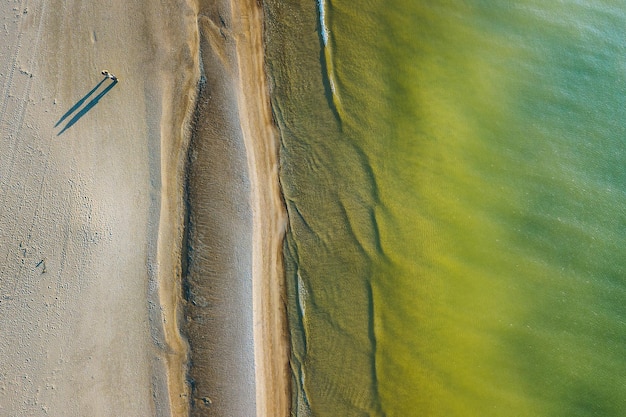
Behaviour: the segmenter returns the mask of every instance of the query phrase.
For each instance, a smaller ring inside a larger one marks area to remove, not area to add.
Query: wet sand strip
[[[233,416],[280,416],[288,414],[289,401],[287,336],[282,294],[283,282],[281,250],[284,225],[284,213],[278,185],[277,149],[265,82],[262,37],[262,9],[254,2],[199,2],[198,25],[200,37],[201,76],[188,159],[186,197],[188,212],[186,223],[186,252],[183,258],[184,289],[186,300],[184,330],[190,346],[190,364],[188,375],[191,386],[191,415]]]

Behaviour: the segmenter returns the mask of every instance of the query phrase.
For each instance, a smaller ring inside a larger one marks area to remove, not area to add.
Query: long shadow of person
[[[56,135],[59,136],[72,126],[92,108],[98,103],[100,99],[106,95],[119,81],[113,79],[112,83],[90,101],[86,106],[73,116],[61,131]],[[67,111],[55,125],[56,128],[60,124],[83,104],[105,81],[108,78],[104,78],[90,91],[70,109]]]
[[[56,127],[60,124],[70,115],[80,107],[98,88],[104,83],[107,78],[103,78],[99,83],[73,106],[63,115],[55,125],[54,127]]]

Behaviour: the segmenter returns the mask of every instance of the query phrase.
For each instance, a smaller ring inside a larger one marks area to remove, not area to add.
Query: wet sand
[[[289,414],[288,340],[283,303],[282,241],[285,219],[277,177],[277,144],[265,82],[262,37],[262,10],[254,1],[246,2],[202,2],[199,12],[199,30],[203,71],[189,158],[188,200],[189,204],[186,288],[188,302],[185,328],[191,348],[192,415],[205,415],[208,409],[214,416],[280,416]]]
[[[284,219],[276,175],[276,147],[263,74],[262,15],[255,2],[238,3],[221,19],[194,3],[149,3],[133,1],[118,5],[40,0],[0,4],[4,27],[0,47],[0,307],[0,415],[170,415],[207,414],[196,406],[215,406],[210,415],[288,415],[287,341],[281,297],[282,285],[280,249]],[[191,351],[192,366],[188,369],[188,344],[179,329],[187,330],[192,348],[204,337],[213,351],[206,375],[192,365],[202,363],[204,351]],[[205,299],[224,306],[203,317],[214,325],[212,332],[193,319]],[[220,285],[212,276],[228,284],[222,293],[205,292],[201,285]],[[118,84],[103,79],[99,71],[106,68],[121,78]],[[212,63],[228,70],[208,76],[205,68]],[[207,104],[195,100],[198,93],[215,92]],[[229,384],[232,369],[237,369],[240,385]],[[234,399],[239,400],[240,409],[221,408]],[[207,177],[213,197],[202,191]],[[183,277],[189,276],[185,292],[180,289]],[[246,386],[246,397],[238,397],[240,387]],[[206,81],[201,78],[200,49]],[[209,110],[214,103],[224,110]]]

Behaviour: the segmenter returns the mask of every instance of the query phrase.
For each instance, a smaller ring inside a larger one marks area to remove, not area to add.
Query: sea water
[[[289,229],[285,243],[295,416],[619,416],[626,410],[626,10],[619,1],[388,0],[384,1],[311,0],[273,1],[266,2],[268,63],[274,112],[281,132],[281,181],[289,214]]]

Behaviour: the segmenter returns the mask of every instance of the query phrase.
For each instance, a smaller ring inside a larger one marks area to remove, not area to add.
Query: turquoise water
[[[281,181],[289,211],[290,227],[285,247],[293,355],[294,415],[304,416],[619,416],[626,407],[626,290],[624,250],[626,241],[626,86],[626,16],[619,2],[459,1],[368,1],[359,3],[338,0],[322,3],[307,1],[267,4],[267,45],[274,111],[281,130]]]

